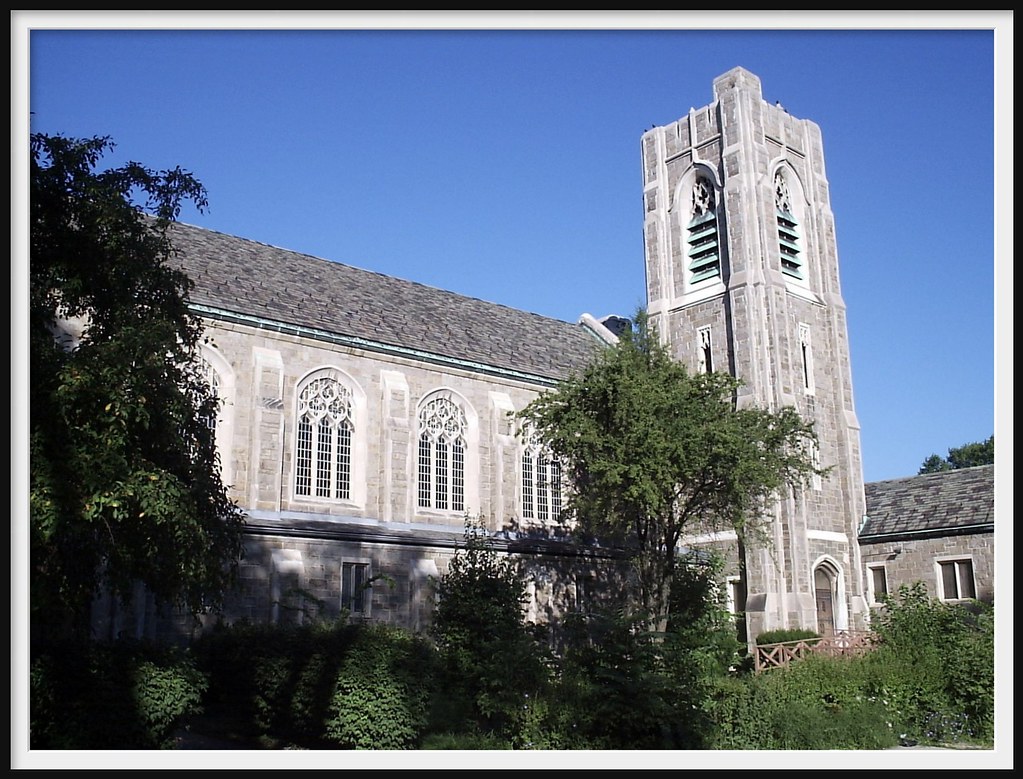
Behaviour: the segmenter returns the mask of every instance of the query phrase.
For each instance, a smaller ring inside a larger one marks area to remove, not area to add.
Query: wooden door
[[[832,579],[825,570],[817,569],[814,576],[815,582],[816,605],[818,628],[818,633],[822,636],[834,636],[834,611]]]

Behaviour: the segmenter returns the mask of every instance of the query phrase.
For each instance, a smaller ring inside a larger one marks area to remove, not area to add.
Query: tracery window
[[[351,499],[353,422],[352,417],[352,393],[346,386],[334,378],[322,376],[311,380],[301,389],[299,395],[295,476],[295,495],[342,500]]]
[[[691,197],[690,221],[687,226],[688,234],[689,282],[694,283],[721,276],[720,251],[715,193],[713,183],[704,176],[698,176],[694,182]]]
[[[438,397],[424,404],[419,414],[418,479],[418,507],[463,512],[465,508],[465,467],[467,422],[465,411],[447,397]]]
[[[522,514],[524,519],[534,519],[544,522],[551,520],[557,521],[560,517],[563,505],[562,467],[559,458],[533,433],[526,438],[522,455]]]

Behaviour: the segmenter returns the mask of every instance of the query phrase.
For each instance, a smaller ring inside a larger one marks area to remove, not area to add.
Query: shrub
[[[660,642],[647,629],[648,621],[644,615],[633,615],[619,611],[611,613],[575,614],[566,621],[566,633],[570,638],[563,662],[557,693],[562,723],[571,727],[564,737],[573,741],[571,748],[596,749],[650,749],[677,748],[674,726],[677,710],[674,706],[676,688],[671,677],[663,671]]]
[[[35,656],[30,669],[31,701],[30,744],[32,749],[154,749],[170,747],[174,731],[201,711],[207,682],[188,650],[131,641],[119,641],[105,644],[81,643],[53,646]]]
[[[756,638],[756,644],[762,646],[764,645],[804,640],[819,639],[820,635],[812,630],[804,629],[775,629],[760,633]]]
[[[400,629],[384,626],[368,625],[360,627],[340,669],[330,705],[330,715],[326,722],[326,737],[340,747],[351,749],[409,749],[417,746],[427,725],[433,675],[433,657],[431,648],[420,638]]]
[[[993,735],[993,609],[982,604],[950,605],[929,597],[922,584],[902,588],[874,620],[879,642],[875,649],[861,657],[833,658],[811,655],[789,665],[747,678],[718,680],[704,707],[715,725],[711,747],[721,749],[879,749],[894,745],[901,738],[928,743],[968,742],[989,744]]]
[[[458,750],[462,751],[499,750],[509,750],[513,748],[510,742],[488,733],[467,732],[469,733],[442,733],[432,734],[425,737],[420,749],[425,750]]]
[[[789,666],[749,677],[721,680],[716,686],[707,704],[708,715],[714,720],[716,727],[711,744],[714,749],[801,750],[848,749],[882,749],[897,745],[897,736],[883,701],[865,692],[867,672],[860,658],[831,658],[812,655]]]
[[[207,703],[219,726],[230,731],[227,735],[250,741],[260,741],[266,746],[293,744],[314,747],[322,745],[325,732],[325,724],[339,668],[358,628],[341,622],[319,622],[303,625],[281,626],[241,622],[231,626],[220,626],[199,638],[195,645],[196,656],[211,680]]]
[[[443,661],[443,694],[435,712],[442,728],[498,733],[514,731],[527,696],[537,694],[549,680],[544,653],[524,618],[525,586],[513,559],[497,554],[489,542],[482,521],[467,517],[465,523],[465,547],[455,554],[446,573],[437,581],[439,600],[431,628]]]
[[[907,737],[925,742],[990,741],[993,737],[994,685],[994,624],[993,607],[983,603],[949,604],[930,597],[920,582],[901,587],[896,595],[888,598],[873,624],[881,642],[879,648],[869,656],[875,667],[875,687],[882,696],[889,700]]]

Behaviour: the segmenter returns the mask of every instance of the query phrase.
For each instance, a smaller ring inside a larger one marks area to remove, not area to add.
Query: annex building
[[[191,302],[208,329],[203,358],[223,404],[215,426],[225,482],[248,518],[240,587],[228,597],[226,618],[282,622],[342,614],[419,628],[428,620],[433,596],[430,585],[462,541],[466,514],[483,518],[498,548],[529,558],[531,617],[543,620],[595,598],[617,570],[612,554],[575,545],[555,533],[563,496],[558,464],[535,438],[520,436],[510,416],[615,340],[616,317],[564,322],[197,227],[176,224],[172,235],[181,264],[196,284]],[[770,519],[771,548],[744,548],[728,533],[693,538],[689,543],[718,545],[730,554],[729,587],[751,638],[768,628],[807,627],[826,633],[865,627],[871,600],[858,535],[866,510],[845,311],[839,280],[838,253],[820,127],[763,100],[759,78],[741,67],[714,79],[712,102],[641,136],[642,206],[648,311],[673,354],[693,371],[726,371],[745,381],[738,403],[793,407],[817,425],[820,463],[833,469],[808,489],[782,497]],[[143,598],[133,614],[110,613],[99,621],[103,631],[154,635],[197,628],[155,621]]]

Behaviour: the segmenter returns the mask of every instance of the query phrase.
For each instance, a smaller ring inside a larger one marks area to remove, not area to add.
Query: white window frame
[[[809,324],[801,322],[798,325],[798,339],[803,388],[804,394],[809,395],[815,395],[814,366],[812,340],[812,330]]]
[[[348,374],[331,365],[310,371],[297,382],[295,387],[291,479],[292,500],[303,502],[328,503],[357,507],[364,506],[366,493],[367,426],[366,397],[361,388]],[[346,484],[346,490],[338,495],[337,449],[333,451],[330,466],[330,495],[317,494],[317,427],[314,420],[309,435],[310,456],[307,492],[301,492],[299,469],[304,459],[302,452],[303,442],[302,426],[304,394],[311,385],[319,381],[333,381],[343,390],[347,408],[340,422],[348,426]]]
[[[867,574],[867,587],[869,604],[876,607],[882,605],[875,587],[875,571],[879,571],[883,574],[885,587],[885,595],[890,592],[887,570],[886,566],[884,562],[877,562],[866,564]]]
[[[775,168],[773,181],[776,225],[776,242],[779,258],[779,269],[784,276],[786,284],[805,289],[809,288],[808,254],[806,237],[808,233],[805,223],[804,194],[800,179],[789,165],[783,163]],[[788,255],[782,251],[783,242],[781,236],[782,230],[793,238],[787,242],[795,247],[796,255]],[[783,227],[780,221],[782,218],[793,221],[794,227]],[[785,269],[784,257],[789,257],[794,268]]]
[[[941,601],[963,601],[975,599],[977,590],[975,561],[971,555],[950,555],[936,558],[934,562],[938,596]],[[944,566],[952,565],[955,574],[956,592],[951,598],[945,589]],[[963,596],[963,564],[968,564],[969,568],[971,595]]]
[[[712,341],[712,329],[709,325],[698,329],[697,334],[697,373],[710,373],[714,371]]]
[[[542,523],[559,522],[566,503],[565,484],[561,460],[543,443],[535,432],[523,431],[519,460],[519,496],[522,518]]]
[[[717,174],[711,167],[697,162],[689,168],[676,184],[672,199],[670,223],[672,227],[669,240],[678,244],[668,251],[680,258],[671,264],[671,279],[664,282],[667,286],[665,292],[685,306],[723,294],[728,250],[722,216],[723,209],[722,190]],[[707,232],[712,225],[717,246],[717,261],[716,272],[695,280],[690,252],[700,245],[694,238],[694,227]],[[697,223],[694,211],[710,204],[696,204],[697,186],[700,181],[705,182],[713,200],[713,220],[707,218]]]
[[[417,513],[446,516],[471,514],[479,503],[478,448],[479,444],[478,417],[474,409],[462,395],[449,388],[431,391],[421,399],[416,409],[416,428],[412,455],[415,466],[412,501]],[[447,403],[452,404],[457,412],[454,420],[459,429],[456,436],[451,430],[439,431],[435,422],[427,422],[426,417]],[[437,462],[438,444],[443,437],[448,446],[442,450],[447,464],[443,500],[438,500],[438,473]],[[461,449],[460,473],[456,472],[458,464],[451,438],[460,439]],[[430,458],[424,467],[424,442],[429,444]],[[428,494],[424,489],[424,475],[429,475]],[[460,503],[455,500],[460,490]]]
[[[215,444],[220,457],[222,483],[229,486],[233,483],[234,460],[231,449],[233,437],[235,385],[234,373],[228,360],[216,349],[209,345],[204,345],[199,354],[208,382],[212,375],[215,379],[215,384],[211,383],[214,390],[220,401],[215,420],[211,420],[211,425],[214,429]]]
[[[737,593],[741,587],[742,580],[740,575],[731,575],[726,577],[725,583],[726,585],[726,598],[727,608],[730,614],[734,617],[739,617],[745,608],[740,609],[736,597]]]

